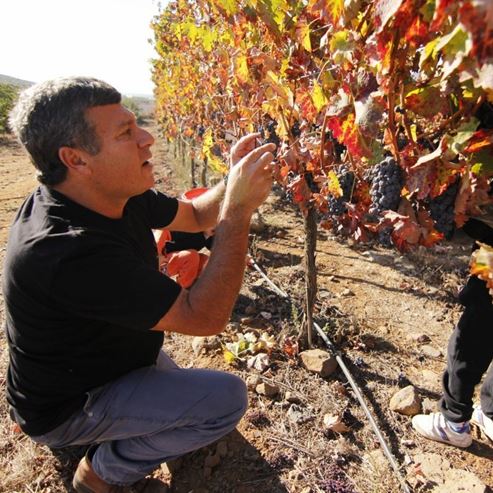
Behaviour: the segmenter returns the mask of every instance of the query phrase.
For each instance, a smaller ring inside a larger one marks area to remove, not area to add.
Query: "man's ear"
[[[66,167],[70,170],[76,173],[89,174],[90,170],[86,162],[84,153],[80,150],[72,147],[64,146],[59,148],[58,153],[59,158]]]

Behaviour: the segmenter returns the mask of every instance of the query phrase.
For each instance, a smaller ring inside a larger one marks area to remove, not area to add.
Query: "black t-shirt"
[[[10,356],[7,380],[7,398],[16,420],[24,431],[33,436],[44,434],[62,423],[83,405],[86,391],[102,385],[138,368],[153,364],[163,343],[163,333],[149,330],[161,319],[177,298],[181,287],[158,270],[157,249],[151,229],[166,227],[175,217],[178,206],[177,200],[152,190],[128,200],[122,219],[110,219],[73,202],[60,193],[41,186],[23,203],[10,230],[3,276],[3,285],[6,308],[6,330]]]

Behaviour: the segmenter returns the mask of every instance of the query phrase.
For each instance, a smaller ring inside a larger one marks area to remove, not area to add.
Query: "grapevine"
[[[275,178],[299,206],[305,216],[315,209],[318,218],[358,241],[381,238],[403,250],[420,245],[430,246],[450,235],[454,227],[461,227],[470,217],[482,214],[482,208],[493,201],[487,192],[493,175],[493,130],[490,125],[493,96],[493,3],[473,0],[380,0],[330,1],[310,0],[178,0],[170,2],[153,23],[157,56],[152,74],[156,85],[157,114],[163,133],[168,139],[187,138],[214,172],[226,172],[224,164],[231,141],[246,133],[262,129],[263,137],[278,145]],[[348,203],[336,173],[342,163],[355,177]],[[385,176],[378,176],[383,162],[395,171],[387,186]]]

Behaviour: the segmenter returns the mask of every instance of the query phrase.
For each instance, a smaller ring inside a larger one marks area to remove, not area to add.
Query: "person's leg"
[[[156,366],[139,369],[96,391],[88,400],[82,413],[50,434],[34,439],[54,447],[83,444],[100,443],[91,459],[93,469],[98,476],[110,484],[130,484],[142,478],[160,464],[207,445],[233,430],[247,408],[247,393],[244,381],[229,373],[199,369],[183,369],[176,366],[168,356],[160,355]]]
[[[448,365],[443,377],[443,396],[440,402],[440,410],[446,419],[455,423],[467,421],[471,418],[472,410],[472,399],[475,387],[480,381],[483,375],[487,370],[493,358],[493,306],[485,283],[476,277],[471,277],[461,294],[461,301],[464,305],[465,309],[450,339],[448,349]],[[490,400],[488,407],[493,412],[493,405]]]
[[[443,395],[440,401],[440,412],[427,415],[421,414],[413,417],[412,422],[414,429],[423,436],[427,438],[461,447],[468,447],[472,442],[469,422],[474,409],[472,400],[475,388],[488,368],[493,356],[493,318],[492,313],[493,309],[488,291],[484,282],[475,277],[470,277],[460,296],[460,300],[465,308],[461,317],[449,341],[447,367],[443,377]],[[484,399],[489,402],[490,410],[492,404],[490,399]]]

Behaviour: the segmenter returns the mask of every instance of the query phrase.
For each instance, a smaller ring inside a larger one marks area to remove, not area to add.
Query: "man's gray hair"
[[[12,130],[31,156],[31,160],[38,171],[37,176],[39,181],[48,186],[59,184],[66,178],[67,168],[59,158],[59,149],[64,146],[79,148],[93,155],[97,154],[102,147],[94,128],[85,120],[85,111],[96,106],[121,103],[121,95],[114,87],[98,79],[81,77],[70,77],[50,80],[30,87],[22,92],[16,105],[10,115],[9,122]]]

